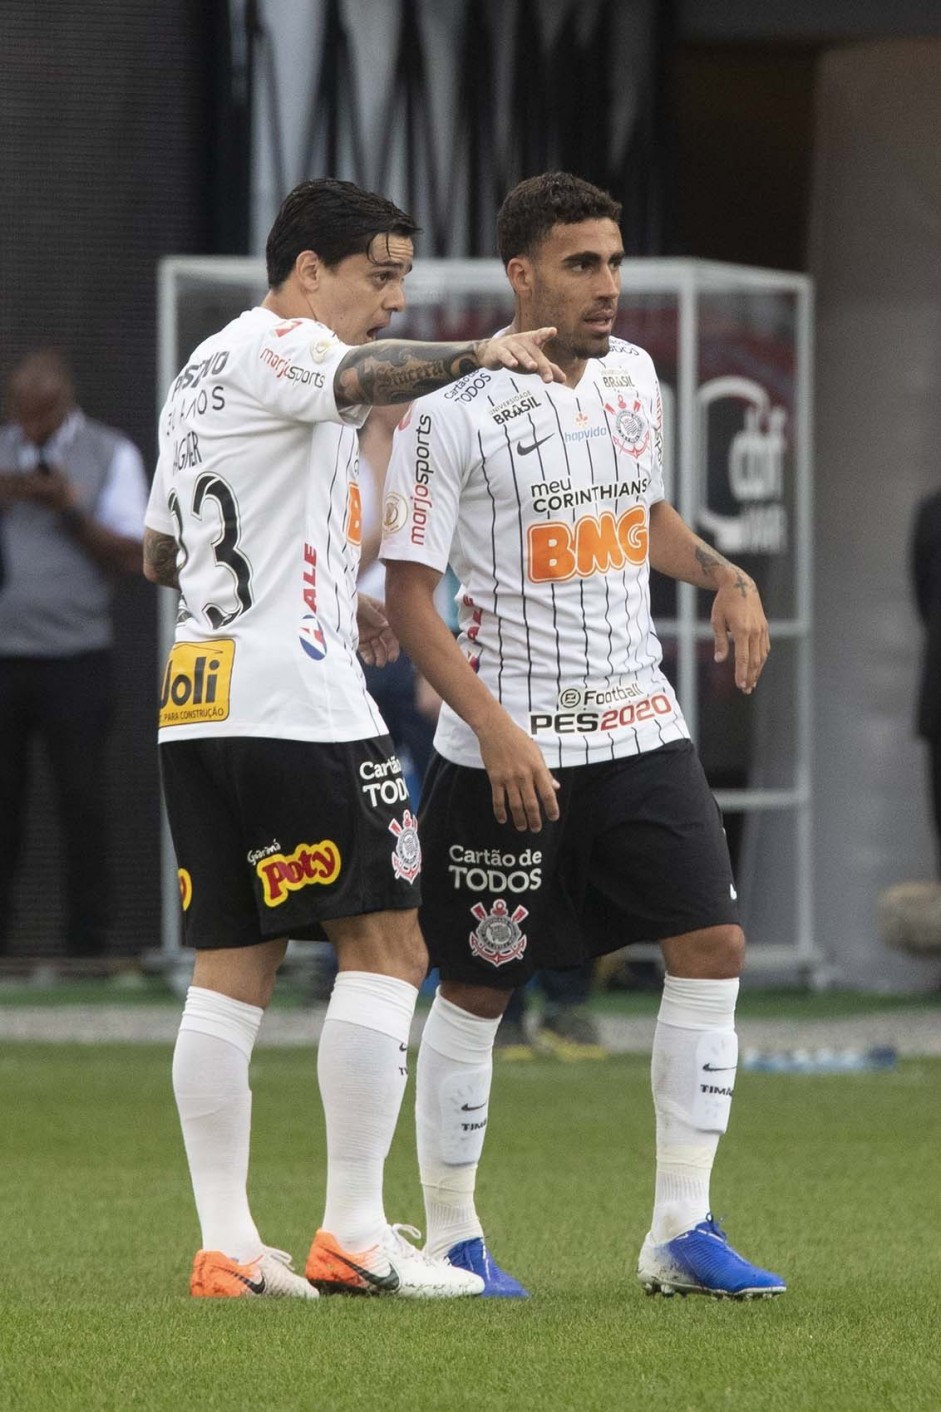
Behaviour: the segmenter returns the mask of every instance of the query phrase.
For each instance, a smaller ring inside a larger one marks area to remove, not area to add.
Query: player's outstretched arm
[[[649,532],[649,559],[652,567],[672,578],[715,593],[711,615],[715,644],[715,660],[724,661],[728,657],[730,637],[734,645],[735,684],[747,695],[754,690],[770,650],[768,625],[757,587],[749,575],[695,535],[669,503],[662,500],[651,506]]]
[[[500,824],[511,816],[516,829],[540,831],[543,818],[558,819],[557,785],[533,739],[520,729],[472,669],[434,606],[434,591],[441,576],[437,570],[423,564],[388,559],[386,563],[386,605],[392,627],[420,672],[448,705],[465,720],[478,737],[482,758],[491,784],[494,814]]]
[[[174,537],[145,527],[143,545],[143,574],[149,581],[162,586],[178,589],[179,583],[177,566],[178,552],[178,543]]]
[[[542,346],[557,333],[554,328],[543,328],[532,332],[506,334],[490,339],[458,344],[384,340],[352,349],[338,365],[334,381],[337,406],[383,405],[407,402],[431,392],[481,368],[505,367],[521,373],[536,374],[546,382],[564,382],[564,373],[542,353]]]

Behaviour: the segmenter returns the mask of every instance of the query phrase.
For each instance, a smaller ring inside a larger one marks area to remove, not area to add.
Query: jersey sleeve
[[[247,361],[245,371],[250,391],[261,405],[285,418],[306,423],[332,422],[340,425],[358,427],[366,420],[370,407],[360,405],[338,408],[335,397],[334,381],[338,365],[351,350],[326,327],[308,319],[297,319],[273,326],[265,331]]]
[[[157,467],[151,487],[144,516],[144,526],[161,534],[176,535],[177,525],[173,517],[168,504],[164,471],[167,463],[166,436],[166,419],[167,411],[166,406],[161,416],[159,433],[160,451]]]
[[[469,462],[464,444],[466,430],[459,410],[450,406],[437,394],[416,401],[397,428],[386,478],[383,512],[383,534],[379,557],[384,561],[405,560],[425,564],[444,573],[448,566],[452,542],[457,527],[462,485]]]
[[[658,377],[653,362],[649,359],[652,390],[653,414],[652,426],[653,442],[652,470],[649,503],[653,504],[666,498],[663,473],[663,401]]]

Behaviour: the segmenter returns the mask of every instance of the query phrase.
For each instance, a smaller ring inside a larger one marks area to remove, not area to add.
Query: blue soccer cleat
[[[696,1293],[735,1299],[769,1298],[786,1291],[786,1283],[780,1276],[753,1265],[732,1249],[725,1234],[709,1214],[706,1219],[668,1242],[656,1244],[648,1233],[639,1257],[637,1274],[647,1293],[668,1295]]]
[[[482,1238],[478,1237],[457,1243],[448,1251],[446,1259],[453,1266],[476,1274],[484,1280],[482,1297],[509,1298],[529,1298],[529,1292],[514,1278],[499,1267],[492,1258]]]

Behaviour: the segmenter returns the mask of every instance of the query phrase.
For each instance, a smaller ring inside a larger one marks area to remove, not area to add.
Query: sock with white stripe
[[[416,1129],[419,1166],[426,1211],[426,1248],[432,1256],[444,1255],[456,1243],[483,1235],[474,1200],[477,1171],[487,1126],[492,1075],[492,1047],[500,1021],[476,1017],[443,998],[438,991],[424,1028],[418,1058],[416,1092]]]
[[[263,1244],[250,1212],[247,1193],[252,1098],[249,1083],[249,1062],[264,1010],[210,990],[193,986],[189,987],[173,1057],[172,1079],[202,1235],[202,1249],[218,1250],[243,1264],[260,1255]]]
[[[318,1048],[318,1076],[327,1132],[327,1193],[322,1227],[350,1252],[361,1252],[378,1243],[386,1225],[383,1203],[383,1172],[402,1103],[407,1077],[407,1052],[410,1027],[419,991],[403,980],[374,973],[343,971],[336,978]]]
[[[669,1240],[704,1220],[710,1211],[710,1178],[720,1136],[726,1129],[737,1067],[737,1038],[733,1027],[739,980],[682,979],[666,975],[653,1046],[651,1076],[656,1119],[657,1161],[655,1199],[651,1233],[657,1243]]]

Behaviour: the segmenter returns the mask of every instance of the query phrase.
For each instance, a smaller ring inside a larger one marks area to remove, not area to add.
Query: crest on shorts
[[[414,882],[421,869],[421,849],[418,834],[417,821],[411,811],[406,809],[401,822],[394,820],[387,826],[396,839],[395,849],[391,857],[392,865],[396,877],[401,877],[410,883]]]
[[[470,948],[474,955],[496,967],[520,959],[527,948],[527,938],[522,932],[519,924],[528,914],[528,909],[519,905],[510,915],[506,902],[498,898],[488,913],[482,903],[475,904],[470,910],[478,920],[478,925],[469,937]]]

